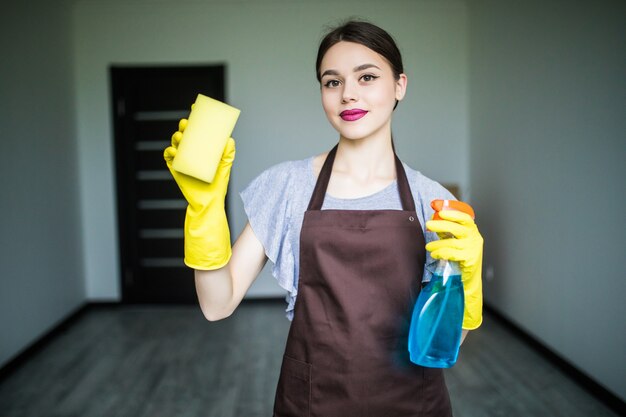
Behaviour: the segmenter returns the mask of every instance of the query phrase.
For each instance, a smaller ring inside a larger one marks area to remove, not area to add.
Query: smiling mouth
[[[368,112],[364,110],[360,109],[352,109],[350,110],[345,110],[340,113],[340,116],[343,120],[348,121],[355,121],[365,116]]]

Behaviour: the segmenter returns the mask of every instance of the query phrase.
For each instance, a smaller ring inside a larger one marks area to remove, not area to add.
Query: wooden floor
[[[233,316],[226,320],[214,323],[206,322],[197,306],[127,306],[90,309],[75,322],[0,383],[0,417],[100,417],[192,417],[238,417],[271,416],[274,393],[289,323],[284,317],[282,302],[243,303]],[[469,335],[462,348],[458,363],[446,375],[456,417],[500,416],[504,417],[529,416],[599,417],[616,415],[518,339],[495,319],[486,315],[483,327]]]

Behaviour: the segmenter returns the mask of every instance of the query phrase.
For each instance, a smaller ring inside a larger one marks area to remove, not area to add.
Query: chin
[[[335,126],[335,130],[339,133],[340,136],[346,139],[355,140],[362,139],[366,137],[372,133],[370,129],[364,129],[358,126],[349,126]]]
[[[347,140],[354,141],[361,140],[365,138],[365,136],[361,135],[352,134],[340,131],[338,131],[340,138]]]
[[[366,129],[368,130],[362,129],[343,129],[338,131],[340,136],[348,140],[352,140],[354,141],[358,140],[362,140],[372,136],[378,132],[376,130]]]

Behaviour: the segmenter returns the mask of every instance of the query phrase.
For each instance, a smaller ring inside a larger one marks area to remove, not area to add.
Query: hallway
[[[202,416],[207,417],[258,417],[271,415],[274,393],[289,323],[284,317],[282,301],[244,302],[230,319],[212,323],[206,321],[197,306],[97,306],[90,308],[28,361],[0,382],[0,412],[2,416],[79,417],[166,417]],[[487,314],[481,328],[468,336],[456,366],[445,372],[456,417],[535,416],[599,417],[617,416],[522,341],[496,318]]]

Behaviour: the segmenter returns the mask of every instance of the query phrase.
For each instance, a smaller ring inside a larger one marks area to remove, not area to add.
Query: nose
[[[347,80],[346,80],[344,84],[344,87],[342,93],[342,102],[344,103],[353,102],[358,100],[358,87],[354,82]]]

